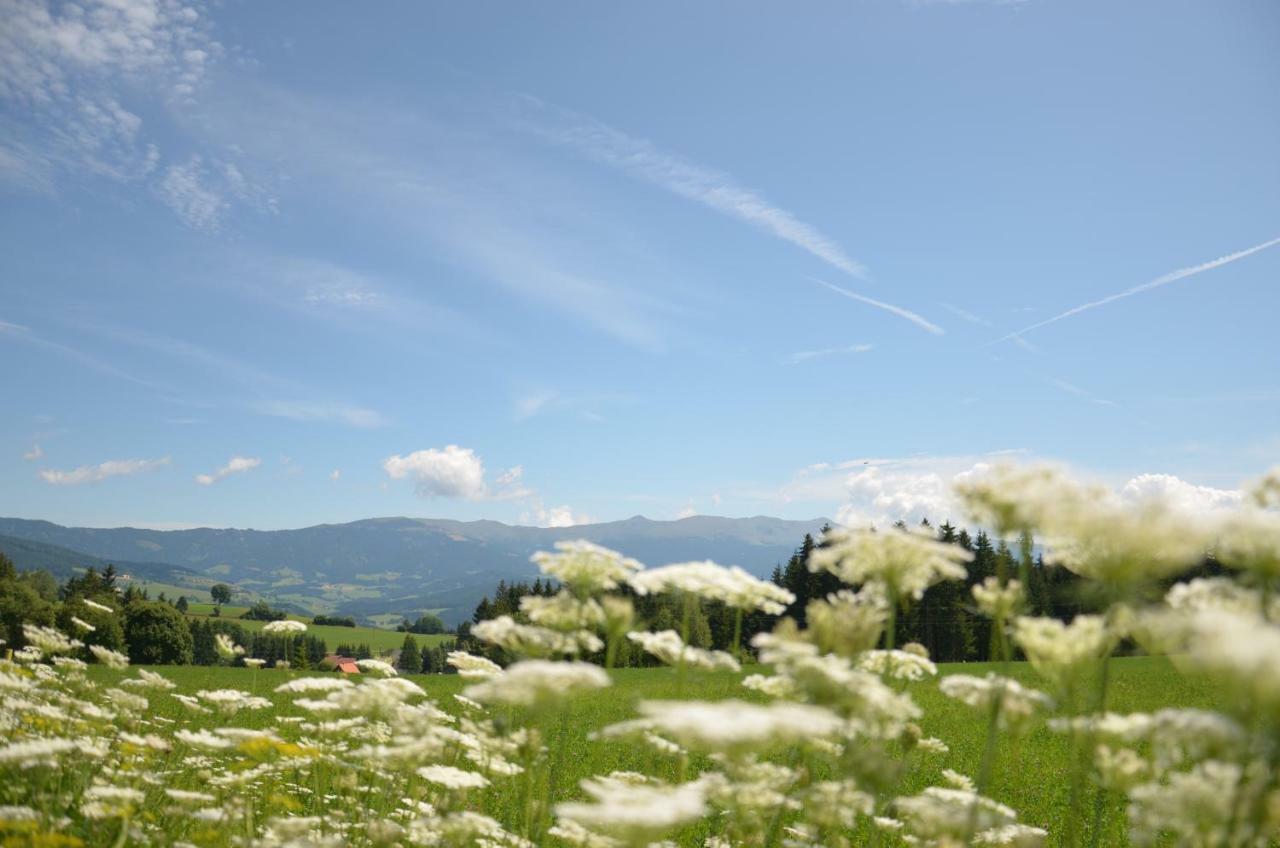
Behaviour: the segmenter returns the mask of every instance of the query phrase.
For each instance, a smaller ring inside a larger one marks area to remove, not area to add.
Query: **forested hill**
[[[0,535],[56,546],[104,560],[165,563],[237,585],[279,603],[316,612],[337,612],[359,616],[438,610],[449,623],[468,617],[477,602],[501,578],[532,576],[534,569],[528,558],[535,550],[551,548],[557,540],[582,538],[610,547],[652,565],[703,558],[740,566],[763,577],[791,556],[798,539],[819,529],[827,520],[793,521],[767,517],[733,518],[698,516],[672,521],[656,521],[637,516],[622,521],[557,528],[514,526],[492,521],[463,522],[439,519],[382,518],[288,530],[210,529],[171,530],[74,528],[41,521],[0,518]],[[21,568],[31,568],[20,554],[13,556]]]

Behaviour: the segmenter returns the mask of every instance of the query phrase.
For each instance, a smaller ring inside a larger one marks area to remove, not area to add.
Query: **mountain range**
[[[0,548],[23,569],[47,568],[63,578],[73,569],[113,563],[132,580],[171,593],[207,597],[209,584],[220,581],[233,585],[241,601],[264,599],[299,612],[344,614],[375,621],[435,611],[450,625],[468,618],[475,604],[502,579],[532,578],[537,572],[528,557],[560,540],[587,539],[653,565],[704,558],[739,566],[762,577],[788,558],[807,533],[817,533],[828,520],[793,521],[762,516],[736,519],[704,515],[663,522],[637,516],[626,520],[561,528],[514,526],[497,522],[407,518],[379,518],[287,530],[90,528],[67,527],[44,521],[0,517]]]

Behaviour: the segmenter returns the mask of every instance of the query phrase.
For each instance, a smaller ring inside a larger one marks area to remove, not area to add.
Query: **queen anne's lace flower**
[[[465,690],[465,696],[481,703],[531,706],[543,702],[560,700],[585,691],[607,687],[610,683],[609,677],[599,666],[578,662],[552,662],[540,660],[523,660],[507,668],[503,672]]]
[[[296,635],[307,631],[307,626],[304,622],[288,619],[282,619],[269,622],[263,626],[262,632],[273,635]]]
[[[963,564],[973,560],[973,554],[956,545],[939,542],[930,534],[909,530],[894,529],[886,531],[833,529],[824,536],[823,544],[810,555],[809,570],[826,569],[849,584],[879,583],[894,597],[919,599],[928,587],[942,580],[961,580],[968,574]]]
[[[1015,725],[1028,718],[1038,710],[1051,707],[1054,702],[1046,695],[1036,690],[1025,687],[1013,680],[990,673],[982,678],[969,675],[949,675],[941,680],[940,689],[944,694],[970,706],[983,710],[990,710],[994,702],[999,701],[999,719],[1002,726]]]
[[[741,670],[738,661],[728,653],[721,651],[713,651],[687,646],[674,630],[666,630],[658,633],[641,631],[627,634],[628,639],[640,645],[648,653],[669,665],[684,665],[712,670],[723,669],[734,671]]]
[[[638,572],[631,576],[630,585],[641,595],[675,591],[685,592],[741,610],[757,610],[771,614],[781,614],[795,599],[792,593],[770,582],[757,579],[739,567],[725,567],[710,561],[699,561],[673,564]]]
[[[534,554],[532,560],[543,572],[555,578],[581,595],[591,595],[616,588],[627,579],[630,574],[644,567],[638,561],[625,557],[614,551],[586,541],[558,541],[555,546],[559,553],[539,552]]]

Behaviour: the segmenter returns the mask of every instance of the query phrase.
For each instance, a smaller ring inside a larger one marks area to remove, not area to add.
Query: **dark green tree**
[[[408,674],[416,674],[422,672],[422,659],[420,650],[416,641],[412,635],[406,634],[397,662],[397,668],[400,672]]]
[[[220,583],[213,585],[210,589],[210,594],[216,609],[216,614],[220,614],[221,608],[224,605],[230,603],[232,596],[232,590],[229,585]]]
[[[124,634],[131,662],[138,664],[168,664],[181,665],[190,664],[194,659],[193,637],[182,614],[169,605],[158,602],[140,600],[128,605],[125,615]]]

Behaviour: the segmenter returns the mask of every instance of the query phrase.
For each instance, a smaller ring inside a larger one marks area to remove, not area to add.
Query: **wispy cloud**
[[[198,474],[195,479],[198,484],[209,486],[234,474],[245,473],[259,467],[263,461],[259,458],[236,456],[231,458],[227,464],[210,474]]]
[[[185,164],[168,166],[156,189],[161,200],[174,211],[183,222],[194,229],[209,231],[215,231],[220,227],[222,219],[229,207],[229,202],[211,183],[201,158],[197,155],[190,158]]]
[[[29,450],[23,453],[22,458],[26,461],[36,461],[44,457],[44,451],[39,443],[35,443]]]
[[[856,344],[852,345],[807,351],[802,351],[791,354],[786,360],[791,364],[797,364],[801,362],[816,358],[845,354],[855,354],[871,351],[875,346],[871,344]]]
[[[172,393],[170,388],[124,371],[99,357],[74,347],[50,340],[26,326],[0,320],[0,339],[7,339],[55,353],[93,371],[151,389],[160,393],[167,394]]]
[[[1189,277],[1227,265],[1280,244],[1280,236],[1245,249],[1197,265],[1179,269],[1147,282],[1097,300],[1085,303],[1049,318],[1008,334],[987,344],[988,346],[1011,340],[1035,330],[1114,302],[1159,288]]]
[[[929,321],[911,310],[859,294],[841,286],[836,285],[817,278],[809,277],[812,281],[850,299],[881,309],[909,321],[924,330],[936,335],[945,334],[945,330],[939,326]]]
[[[560,120],[553,127],[537,122],[528,128],[540,136],[576,149],[597,160],[617,168],[675,194],[752,225],[805,251],[824,262],[856,278],[866,278],[866,269],[831,238],[786,210],[774,205],[754,190],[744,187],[722,172],[690,162],[675,154],[661,149],[646,140],[634,137],[595,119],[566,110],[550,107],[534,98],[524,98]]]
[[[540,391],[517,398],[515,405],[515,416],[518,421],[526,420],[537,415],[558,399],[560,395],[554,391]]]
[[[974,324],[984,326],[990,326],[990,322],[970,311],[958,306],[945,302],[939,302],[938,305],[965,321]]]
[[[359,428],[375,428],[383,426],[387,423],[385,417],[376,410],[337,402],[326,402],[279,400],[263,400],[251,402],[250,409],[259,414],[299,421],[309,421],[332,422]]]
[[[127,476],[160,468],[170,464],[170,457],[156,459],[135,459],[111,460],[95,465],[85,465],[70,470],[40,469],[39,476],[46,482],[53,485],[78,485],[100,482],[112,477]]]
[[[1111,407],[1119,407],[1118,403],[1098,396],[1079,386],[1058,378],[1049,378],[1048,383],[1062,391],[1084,399],[1093,404]]]

